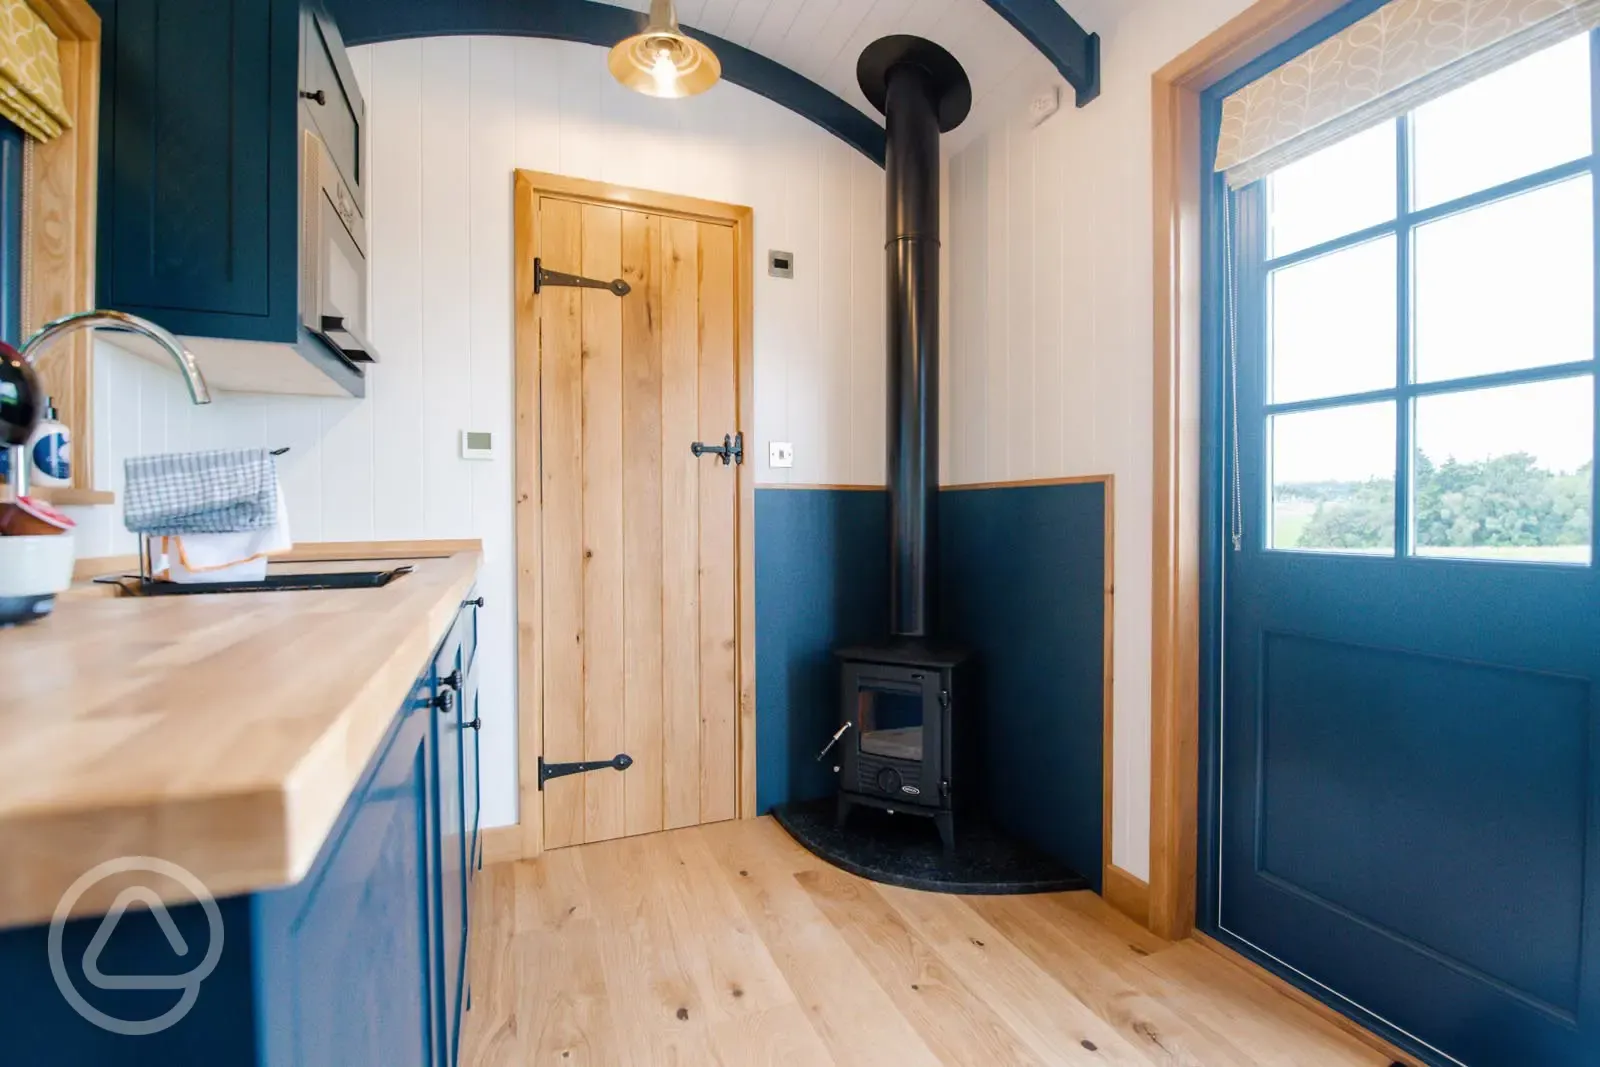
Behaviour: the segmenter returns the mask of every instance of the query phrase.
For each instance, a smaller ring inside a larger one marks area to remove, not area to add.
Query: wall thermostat
[[[493,458],[492,433],[482,431],[464,431],[460,435],[461,458],[467,460],[488,460]]]
[[[769,251],[769,274],[774,277],[785,278],[794,278],[794,257],[792,253],[783,251]]]

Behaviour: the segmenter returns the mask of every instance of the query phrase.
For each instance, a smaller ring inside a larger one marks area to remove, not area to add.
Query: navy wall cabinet
[[[207,341],[271,343],[272,349],[229,348],[228,359],[300,359],[310,362],[339,389],[363,396],[364,373],[304,328],[301,319],[301,130],[315,128],[364,211],[360,148],[364,107],[335,25],[315,0],[91,0],[103,21],[99,195],[98,304],[149,318],[177,334]],[[210,370],[209,344],[197,340],[193,347]]]
[[[466,1005],[467,891],[476,857],[476,608],[470,600],[414,687],[342,812],[309,875],[296,886],[218,901],[225,943],[217,969],[202,983],[192,1009],[171,1028],[141,1037],[111,1033],[84,1020],[58,991],[49,963],[47,926],[0,931],[0,1064],[87,1067],[455,1067]],[[151,913],[128,911],[103,943],[98,969],[106,976],[188,974],[211,943],[208,920],[199,904],[169,910],[188,951],[179,957]],[[62,951],[77,988],[92,1007],[122,1021],[157,1019],[179,1001],[181,990],[94,989],[79,966],[103,924],[99,917],[67,923]]]

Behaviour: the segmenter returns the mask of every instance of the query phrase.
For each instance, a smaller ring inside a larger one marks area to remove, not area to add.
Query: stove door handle
[[[850,721],[846,721],[832,737],[817,756],[816,761],[821,763],[824,758],[835,746],[848,729],[852,728],[853,722]]]

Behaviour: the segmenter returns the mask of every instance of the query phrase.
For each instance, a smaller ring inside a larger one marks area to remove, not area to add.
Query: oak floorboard
[[[1035,1053],[1048,1061],[1069,1064],[1101,1064],[1113,1067],[1146,1067],[1150,1061],[1134,1045],[983,919],[961,897],[880,886],[878,891],[910,926],[932,946],[954,970],[965,976],[969,986]]]
[[[720,1067],[837,1067],[803,1010],[797,1004],[793,1004],[725,1021],[712,1027],[713,1044],[718,1054]]]
[[[795,876],[905,1016],[943,1063],[1039,1065],[1067,1062],[1058,1056],[1038,1057],[1021,1042],[1014,1033],[938,954],[899,918],[871,884],[838,871],[811,870]]]
[[[1204,1020],[1197,1024],[1179,1013],[1164,998],[1151,996],[1124,973],[1148,953],[1105,930],[1079,940],[1068,927],[1063,917],[1071,913],[1047,899],[1036,897],[997,897],[974,901],[974,908],[1012,942],[1141,1050],[1153,1063],[1178,1067],[1256,1067],[1256,1062]]]
[[[1152,992],[1166,997],[1181,1014],[1215,1019],[1238,1046],[1262,1062],[1289,1067],[1320,1067],[1327,1063],[1354,1064],[1388,1067],[1392,1058],[1364,1044],[1298,1005],[1282,1008],[1283,994],[1194,941],[1178,943],[1141,961],[1137,967],[1151,977],[1145,983]]]
[[[703,838],[696,834],[659,835],[660,849],[656,854],[657,886],[674,901],[679,941],[695,959],[694,973],[714,1023],[796,1004],[794,993],[758,935]]]
[[[618,1063],[639,1067],[675,1064],[703,1064],[715,1062],[708,1027],[709,1011],[694,973],[696,962],[694,946],[680,943],[675,928],[674,908],[647,856],[657,837],[636,837],[581,850],[585,871],[594,892],[594,909],[602,918],[598,949],[615,1013],[627,1022],[620,1026]]]
[[[464,1028],[462,1063],[468,1067],[594,1064],[624,1067],[1054,1067],[1384,1067],[1388,1058],[1195,941],[1167,942],[1148,933],[1090,894],[959,898],[871,884],[831,867],[796,845],[770,818],[707,825],[547,852],[539,860],[487,869],[476,879],[469,973],[475,998]]]
[[[938,1067],[942,1062],[922,1039],[796,879],[796,873],[823,867],[767,818],[754,823],[730,822],[698,829],[720,861],[749,918],[796,995],[815,1030],[839,1067]],[[749,826],[770,826],[769,833],[750,833]]]

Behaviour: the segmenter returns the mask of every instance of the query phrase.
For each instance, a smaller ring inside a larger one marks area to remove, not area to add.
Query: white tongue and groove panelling
[[[1140,878],[1148,877],[1149,849],[1153,435],[1152,252],[1150,86],[1152,73],[1249,5],[1249,0],[1144,0],[1089,24],[1083,0],[1070,0],[1067,6],[1103,37],[1104,95],[1084,110],[1068,107],[1035,129],[1019,114],[988,131],[948,162],[948,328],[944,371],[943,478],[951,483],[1111,474],[1115,475],[1115,612],[1113,860]]]
[[[753,50],[807,77],[881,123],[881,116],[867,101],[856,84],[856,62],[862,50],[873,41],[888,34],[915,34],[939,43],[959,59],[973,84],[973,116],[945,138],[947,150],[959,150],[994,122],[1023,107],[1030,94],[1051,84],[1065,84],[1051,64],[983,0],[679,0],[677,7],[680,22],[692,34],[696,28]],[[650,0],[604,0],[644,13]],[[1097,28],[1078,10],[1091,4],[1067,5],[1090,32]],[[1095,6],[1116,0],[1090,0]]]
[[[516,819],[513,614],[512,172],[526,168],[749,205],[755,216],[755,410],[743,423],[758,482],[882,484],[884,479],[885,368],[882,170],[819,127],[740,87],[724,84],[690,101],[656,101],[625,91],[608,76],[604,49],[573,43],[527,39],[450,37],[396,42],[351,50],[368,103],[373,339],[384,361],[371,372],[366,400],[220,395],[211,407],[191,407],[175,374],[102,345],[96,361],[95,485],[121,492],[125,456],[216,447],[291,446],[280,462],[293,533],[301,542],[478,537],[485,545],[484,824],[507,825]],[[116,508],[78,509],[81,557],[134,552]],[[496,444],[491,462],[460,460],[458,434],[463,429],[490,431]],[[764,264],[769,247],[795,253],[795,279],[769,279]],[[765,463],[769,439],[795,443],[795,467],[769,472]]]

